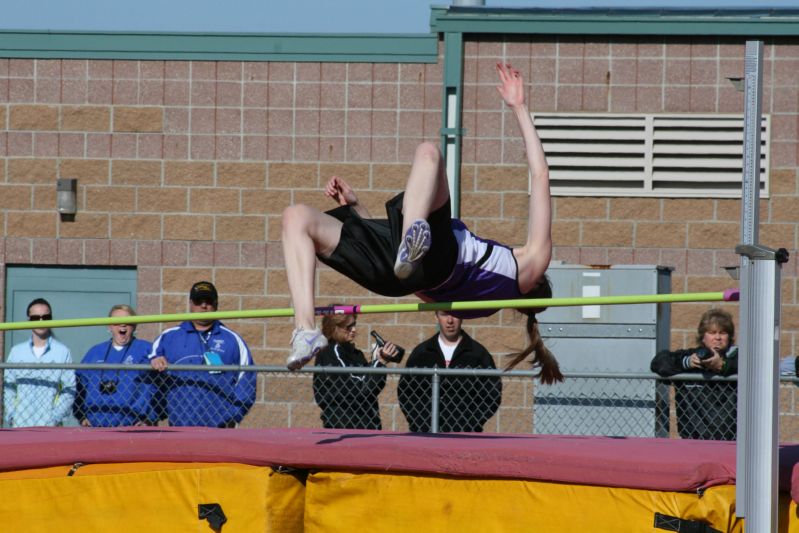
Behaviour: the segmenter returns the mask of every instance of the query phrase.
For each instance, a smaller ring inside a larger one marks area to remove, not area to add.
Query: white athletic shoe
[[[429,250],[431,245],[431,232],[430,227],[427,221],[423,219],[416,219],[409,227],[405,234],[398,250],[397,256],[394,267],[395,276],[400,279],[407,279],[414,271]]]
[[[329,343],[319,329],[307,330],[300,328],[296,328],[293,332],[291,342],[292,351],[287,360],[287,365],[288,369],[293,371],[301,368],[315,357],[318,352]]]

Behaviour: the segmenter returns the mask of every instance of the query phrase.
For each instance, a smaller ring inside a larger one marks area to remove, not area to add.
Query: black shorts
[[[343,223],[340,241],[329,257],[317,256],[319,260],[372,292],[389,297],[397,297],[436,287],[449,277],[457,261],[457,242],[452,230],[450,201],[430,214],[427,219],[431,229],[431,248],[413,274],[405,280],[398,279],[394,273],[394,265],[398,248],[402,238],[402,204],[404,192],[385,203],[388,219],[363,219],[349,206],[344,206],[325,212]]]

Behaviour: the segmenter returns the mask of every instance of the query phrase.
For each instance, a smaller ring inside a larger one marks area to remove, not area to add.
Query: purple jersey
[[[452,219],[452,230],[458,245],[458,258],[452,273],[444,283],[432,289],[419,292],[423,299],[438,302],[517,299],[524,298],[519,289],[517,277],[518,267],[511,248],[497,242],[483,239],[470,232],[463,222],[457,219]],[[487,316],[495,313],[497,309],[489,310],[455,311],[450,314],[462,318],[475,318]]]

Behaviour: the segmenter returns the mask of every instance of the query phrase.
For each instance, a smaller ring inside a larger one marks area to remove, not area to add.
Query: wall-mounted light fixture
[[[63,216],[74,216],[77,210],[77,179],[57,179],[57,211]]]

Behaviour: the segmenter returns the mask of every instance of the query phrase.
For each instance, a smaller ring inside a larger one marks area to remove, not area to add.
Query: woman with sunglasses
[[[325,428],[353,429],[382,429],[379,411],[378,398],[386,383],[386,376],[375,374],[337,374],[315,373],[313,381],[314,398],[321,410],[321,419]],[[322,320],[322,333],[328,341],[327,346],[316,355],[316,366],[337,367],[382,367],[399,352],[392,342],[386,342],[382,347],[376,346],[369,358],[355,346],[354,342],[357,335],[357,315],[325,315]]]

